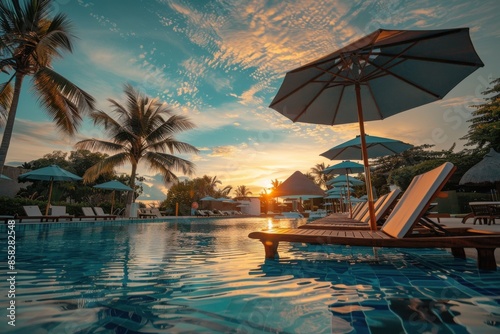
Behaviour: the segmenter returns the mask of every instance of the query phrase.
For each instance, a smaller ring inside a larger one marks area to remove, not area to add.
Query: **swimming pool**
[[[475,260],[457,260],[444,250],[379,249],[336,246],[309,246],[301,244],[280,243],[280,261],[265,261],[262,243],[247,237],[249,232],[259,230],[273,223],[277,227],[297,227],[298,221],[275,221],[259,218],[217,219],[198,218],[171,220],[160,222],[94,222],[57,223],[16,226],[16,327],[9,326],[5,314],[0,324],[0,332],[19,333],[383,333],[500,333],[500,272],[478,272]],[[9,281],[3,279],[0,284],[2,310],[7,314]],[[1,226],[2,253],[7,255],[6,226]],[[2,264],[2,272],[6,272],[5,259]]]

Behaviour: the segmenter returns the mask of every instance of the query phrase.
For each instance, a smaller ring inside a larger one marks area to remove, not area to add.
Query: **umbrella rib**
[[[470,66],[474,67],[475,66],[479,66],[483,67],[485,65],[481,62],[479,63],[475,62],[472,62],[444,59],[425,57],[414,56],[408,55],[395,55],[387,53],[376,53],[379,55],[384,56],[388,56],[396,58],[402,58],[410,60],[417,60],[433,62],[450,64],[459,65]]]
[[[371,86],[368,82],[366,85],[368,88],[368,90],[376,107],[376,109],[378,116],[381,120],[385,118],[384,117],[380,110],[380,108],[374,94],[373,93]]]
[[[428,94],[433,96],[438,99],[442,97],[441,96],[435,93],[434,93],[427,89],[417,84],[412,82],[401,76],[394,73],[395,72],[390,71],[387,69],[380,67],[374,63],[370,61],[370,65],[371,64],[376,67],[382,71],[387,73],[387,75],[390,75],[424,92]]]
[[[300,85],[296,88],[276,101],[272,101],[270,105],[270,107],[279,103],[290,96],[306,86],[310,83],[313,82],[322,82],[320,81],[316,81],[317,78],[324,74],[323,72],[329,73],[335,77],[336,75],[332,72],[328,71],[332,68],[336,66],[335,64],[328,69],[325,69],[317,68],[322,71],[316,76],[311,79],[306,81],[301,85]],[[332,81],[329,81],[328,84]],[[323,90],[322,88],[321,93]]]
[[[340,107],[340,104],[342,100],[344,94],[345,88],[345,84],[342,88],[340,95],[338,99],[337,105],[334,112],[333,118],[331,123],[332,127],[335,123],[336,117],[338,116],[338,112]]]
[[[303,109],[292,121],[295,122],[306,112],[309,107],[325,90],[325,89],[330,88],[330,83],[338,77],[339,76],[335,73],[328,71],[330,70],[325,70],[324,72],[332,75],[331,80],[327,81],[323,81],[325,82],[325,84],[319,91],[307,104]],[[309,82],[321,82],[319,81],[315,81],[314,79]],[[318,69],[322,71],[324,70],[320,69]],[[331,66],[330,69],[332,68]]]

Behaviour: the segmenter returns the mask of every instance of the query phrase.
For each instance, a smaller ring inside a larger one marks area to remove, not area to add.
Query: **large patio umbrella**
[[[368,158],[375,158],[400,153],[413,147],[413,145],[397,140],[388,138],[373,136],[365,134],[366,149]],[[343,159],[356,160],[362,160],[362,149],[361,136],[359,135],[355,137],[355,138],[338,145],[320,154],[320,155],[332,160],[339,160]]]
[[[111,213],[112,215],[114,206],[115,198],[115,191],[133,191],[133,189],[117,180],[114,180],[103,183],[94,186],[94,188],[101,189],[112,190]]]
[[[48,215],[51,200],[53,185],[53,181],[75,181],[82,180],[81,177],[74,174],[63,169],[56,165],[52,165],[45,167],[41,168],[19,175],[18,179],[21,181],[50,181],[48,200],[45,212],[45,215]]]
[[[481,161],[469,169],[462,177],[459,182],[460,185],[469,184],[482,184],[491,183],[493,184],[500,181],[500,153],[496,152],[494,149],[490,149],[489,153],[487,153]]]
[[[281,86],[270,107],[276,110],[295,122],[335,125],[359,122],[362,157],[365,168],[371,229],[377,230],[371,187],[371,182],[365,138],[364,121],[378,120],[386,118],[406,110],[441,99],[462,80],[478,68],[484,65],[475,51],[469,35],[469,28],[438,30],[388,30],[380,29],[330,54],[287,73]]]

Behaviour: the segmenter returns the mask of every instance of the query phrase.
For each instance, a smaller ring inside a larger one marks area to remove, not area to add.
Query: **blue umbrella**
[[[0,174],[0,179],[6,180],[10,180],[12,179],[2,174]]]
[[[19,175],[18,179],[22,181],[50,181],[49,193],[48,197],[48,201],[45,212],[45,215],[48,215],[52,193],[53,185],[53,181],[75,181],[82,180],[81,177],[74,174],[63,169],[56,165],[52,165],[50,166],[41,168]]]
[[[366,134],[365,136],[367,157],[369,158],[373,158],[400,153],[413,147],[412,145],[405,143],[401,141],[382,137],[371,136]],[[359,135],[353,139],[334,147],[320,155],[328,158],[332,160],[349,159],[359,160],[363,159],[362,154],[362,145],[361,138]],[[362,169],[358,167],[365,165],[355,166],[353,162],[345,161],[334,166],[340,165],[340,170],[342,170],[342,167],[352,165],[351,171],[355,169],[360,173]],[[367,192],[371,190],[371,185],[367,185]],[[347,175],[348,168],[344,167],[346,171],[345,174]],[[339,170],[335,168],[331,168],[332,171]],[[349,207],[351,210],[351,206],[349,202]]]
[[[401,141],[387,138],[365,135],[368,158],[375,158],[400,153],[413,147],[414,146]],[[332,160],[340,160],[344,159],[357,160],[362,160],[362,151],[360,135],[359,135],[355,138],[336,146],[320,154],[320,155]]]
[[[323,170],[324,175],[325,174],[343,174],[347,175],[351,173],[363,173],[364,171],[364,165],[354,162],[348,160],[328,167]]]
[[[353,186],[357,186],[365,184],[364,183],[364,182],[358,179],[353,177],[349,178],[348,177],[347,175],[340,175],[328,181],[327,182],[328,185],[337,184],[342,184],[346,185],[349,184]]]
[[[112,180],[101,184],[95,185],[94,188],[102,189],[113,190],[112,195],[111,207],[111,211],[109,212],[113,213],[113,209],[115,200],[115,191],[133,191],[133,189],[126,185],[116,180]]]

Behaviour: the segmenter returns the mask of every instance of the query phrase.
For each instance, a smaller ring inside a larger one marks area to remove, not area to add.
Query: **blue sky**
[[[499,1],[442,0],[416,1],[377,0],[371,1],[304,1],[272,1],[248,0],[222,1],[55,0],[54,10],[65,12],[72,22],[76,36],[74,52],[54,64],[55,69],[94,96],[100,109],[110,111],[108,98],[123,100],[123,84],[128,82],[147,94],[162,99],[175,111],[189,116],[198,127],[177,137],[198,147],[200,155],[184,157],[196,163],[196,176],[217,176],[225,186],[247,185],[256,196],[275,179],[283,181],[296,170],[306,172],[317,163],[334,164],[340,161],[329,161],[318,154],[357,135],[358,125],[329,126],[294,123],[268,107],[287,71],[323,56],[379,28],[392,29],[437,29],[469,27],[473,43],[485,66],[466,78],[441,101],[407,111],[381,121],[367,122],[365,126],[368,134],[399,139],[415,145],[434,144],[436,149],[447,149],[456,143],[458,151],[465,143],[458,139],[466,133],[472,104],[482,100],[481,94],[492,78],[500,77],[500,65],[497,59],[500,52]],[[104,138],[102,129],[94,127],[87,118],[75,139],[62,136],[32,96],[29,85],[25,85],[6,164],[13,165],[38,158],[55,150],[71,151],[78,140],[91,137]],[[147,178],[143,200],[163,200],[167,191],[158,175],[141,168],[138,173]],[[121,171],[130,172],[126,165]]]

